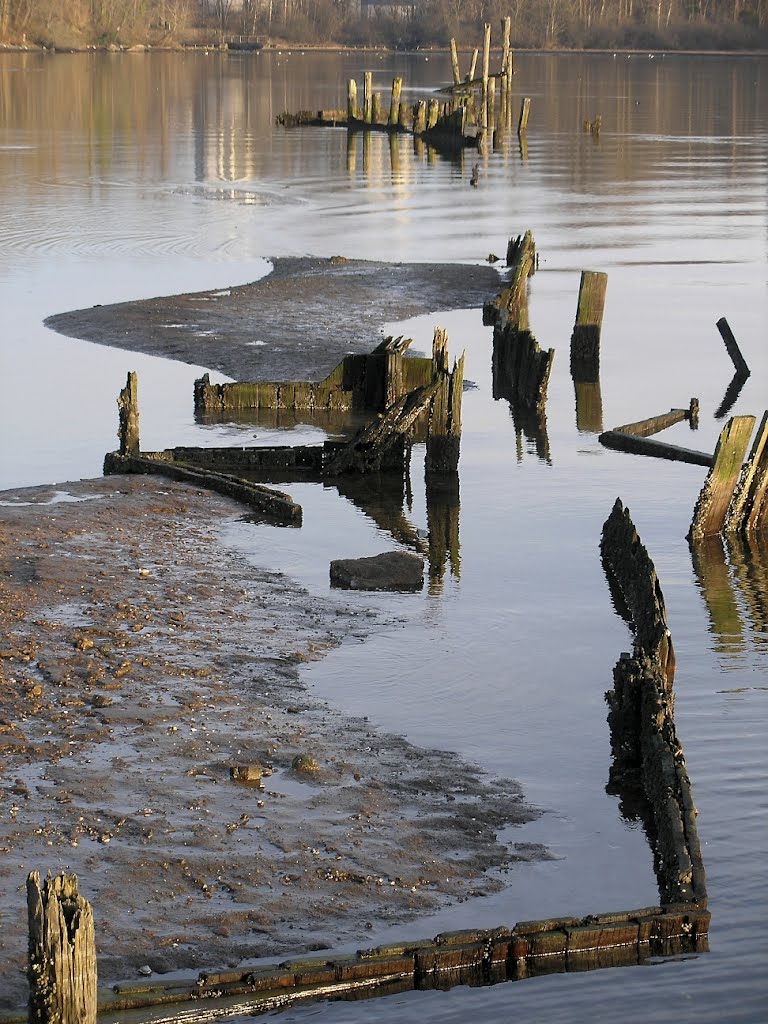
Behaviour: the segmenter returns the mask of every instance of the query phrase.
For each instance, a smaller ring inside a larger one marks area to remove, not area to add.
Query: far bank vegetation
[[[497,24],[504,15],[512,18],[512,46],[540,48],[731,50],[768,48],[768,0],[67,0],[0,0],[0,43],[19,46],[41,46],[69,49],[99,47],[208,45],[247,40],[265,45],[292,43],[414,49],[446,45],[452,36],[469,46],[475,46],[486,22]]]

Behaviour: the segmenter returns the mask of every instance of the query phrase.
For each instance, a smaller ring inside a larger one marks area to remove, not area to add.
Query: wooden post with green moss
[[[29,1024],[95,1024],[97,1011],[97,972],[94,922],[90,903],[78,894],[76,875],[61,875],[47,878],[42,885],[38,872],[32,872],[27,878],[27,896],[29,939],[28,963],[29,997]]]
[[[755,422],[755,416],[740,416],[731,418],[721,432],[713,458],[713,463],[698,498],[687,537],[690,543],[694,543],[706,537],[721,533],[728,509],[743,463]]]
[[[599,378],[600,341],[608,278],[606,273],[590,271],[582,271],[576,318],[571,340],[570,360],[572,377],[575,381],[596,382]]]
[[[126,386],[120,391],[117,401],[119,412],[119,424],[118,437],[120,442],[119,449],[120,455],[139,455],[140,451],[139,428],[139,413],[137,391],[137,374],[132,371],[127,374]]]
[[[747,535],[764,530],[768,504],[765,499],[768,488],[768,412],[765,412],[755,436],[748,460],[745,464],[734,491],[723,525],[723,533],[738,533]]]

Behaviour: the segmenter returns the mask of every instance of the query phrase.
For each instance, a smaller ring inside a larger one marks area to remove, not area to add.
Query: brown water
[[[510,836],[510,843],[545,842],[555,859],[534,865],[512,864],[504,894],[451,907],[416,931],[626,908],[655,901],[656,892],[645,838],[605,793],[610,748],[603,699],[615,660],[631,641],[612,607],[598,557],[599,531],[617,495],[627,504],[659,572],[677,653],[677,726],[694,788],[712,912],[711,953],[652,966],[538,979],[519,985],[393,997],[372,1003],[290,1011],[335,1020],[506,1020],[516,1011],[538,1020],[763,1021],[768,1000],[764,961],[768,701],[764,554],[716,551],[694,567],[684,538],[704,470],[608,452],[597,444],[596,431],[701,400],[701,429],[672,428],[668,440],[711,451],[723,421],[716,418],[733,371],[714,324],[726,314],[753,372],[731,411],[760,415],[768,405],[768,126],[768,65],[760,58],[518,55],[514,95],[533,98],[525,153],[513,133],[485,158],[470,152],[450,161],[378,135],[349,146],[345,130],[283,130],[272,123],[281,110],[343,106],[346,79],[373,67],[377,89],[402,73],[408,97],[423,96],[450,77],[446,57],[291,54],[0,57],[0,305],[4,312],[0,385],[0,487],[96,475],[116,430],[115,397],[128,369],[139,370],[144,446],[272,439],[271,430],[193,424],[190,368],[72,341],[45,330],[42,318],[65,309],[252,280],[272,255],[342,255],[375,259],[479,262],[491,251],[503,256],[508,237],[531,227],[540,250],[540,270],[531,284],[531,326],[542,346],[556,349],[544,431],[531,438],[517,430],[507,403],[492,401],[490,335],[477,312],[422,317],[406,329],[426,349],[436,322],[449,328],[451,351],[467,350],[467,375],[478,387],[465,394],[459,523],[460,567],[424,596],[387,599],[404,625],[365,644],[349,644],[307,672],[308,683],[329,701],[421,743],[458,750],[498,773],[517,777],[546,815]],[[392,541],[352,504],[319,487],[291,487],[306,511],[301,532],[239,525],[230,540],[256,562],[287,571],[316,591],[326,590],[329,558],[382,551]],[[609,272],[598,414],[578,423],[567,349],[582,268]],[[414,456],[412,524],[427,530],[419,452]],[[599,112],[604,127],[597,143],[580,126]],[[304,440],[322,433],[299,427],[290,436]],[[477,162],[480,187],[468,187]]]

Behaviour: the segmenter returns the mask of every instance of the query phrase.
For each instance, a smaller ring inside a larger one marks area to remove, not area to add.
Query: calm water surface
[[[759,1022],[768,1018],[765,957],[768,686],[765,557],[717,550],[695,566],[684,539],[704,470],[611,453],[596,443],[599,430],[682,406],[697,395],[702,413],[698,435],[676,426],[669,440],[711,451],[724,420],[716,418],[733,371],[714,324],[726,314],[753,372],[731,411],[759,415],[768,407],[768,64],[762,59],[518,55],[515,91],[533,98],[526,151],[512,134],[485,157],[471,151],[451,161],[382,136],[348,141],[345,130],[280,130],[273,118],[283,110],[343,106],[346,79],[373,67],[375,87],[387,90],[394,72],[404,76],[408,97],[422,97],[451,77],[445,57],[310,56],[288,52],[268,55],[3,56],[0,60],[0,354],[0,487],[96,476],[116,431],[115,397],[128,369],[139,370],[143,445],[259,443],[270,436],[252,428],[196,426],[191,413],[191,383],[201,370],[58,337],[41,325],[45,316],[65,309],[244,282],[267,272],[269,256],[312,254],[394,260],[481,262],[490,252],[503,256],[509,236],[532,228],[540,251],[540,270],[531,281],[531,326],[541,345],[557,349],[544,428],[533,438],[518,431],[507,403],[492,401],[490,334],[477,311],[442,314],[382,328],[412,334],[417,348],[428,349],[435,323],[448,327],[452,352],[467,351],[467,376],[478,386],[465,394],[461,471],[460,562],[422,597],[352,598],[394,608],[403,623],[364,643],[349,643],[306,672],[318,696],[421,743],[457,750],[495,772],[519,778],[543,817],[508,836],[511,843],[545,843],[554,859],[512,866],[502,895],[462,904],[406,929],[368,933],[365,941],[544,916],[636,907],[656,900],[650,854],[641,830],[621,818],[617,801],[605,793],[610,757],[603,696],[617,655],[632,642],[612,608],[597,552],[601,527],[617,495],[627,504],[660,574],[677,654],[677,723],[696,797],[712,912],[711,952],[696,958],[500,986],[299,1009],[283,1015],[293,1020],[506,1021],[516,1012],[551,1021],[634,1019]],[[288,572],[316,592],[326,592],[328,559],[382,551],[392,540],[336,492],[304,484],[290,489],[306,510],[300,532],[233,523],[227,539],[256,563]],[[582,268],[609,272],[599,400],[589,419],[577,413],[567,354]],[[409,519],[417,529],[428,527],[419,449],[414,451]],[[580,127],[599,112],[604,126],[598,143]],[[291,439],[319,437],[321,432],[301,427]],[[479,188],[468,187],[473,164],[479,164]]]

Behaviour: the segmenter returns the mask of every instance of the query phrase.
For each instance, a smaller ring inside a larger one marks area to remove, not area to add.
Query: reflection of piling
[[[128,372],[126,386],[121,391],[117,400],[119,412],[119,427],[118,431],[120,455],[138,455],[140,450],[139,429],[139,413],[137,387],[137,374],[133,372]]]
[[[581,277],[576,319],[571,339],[570,362],[572,378],[576,381],[598,382],[599,375],[600,340],[607,285],[607,274],[593,271],[583,271]]]
[[[677,739],[673,714],[674,651],[667,623],[665,604],[655,569],[627,511],[618,498],[601,534],[601,554],[606,574],[630,621],[634,635],[633,655],[623,654],[614,669],[614,687],[607,695],[614,762],[611,771],[611,787],[642,789],[652,809],[655,832],[655,867],[663,904],[686,904],[706,914],[706,881],[696,826],[696,812],[682,748]]]
[[[438,488],[427,478],[426,502],[428,537],[429,579],[429,590],[432,595],[440,593],[447,566],[454,579],[460,579],[460,543],[459,522],[460,508],[458,475],[456,473],[449,486],[445,484]]]
[[[48,878],[41,884],[39,873],[33,871],[27,878],[27,895],[29,934],[28,977],[30,986],[29,1003],[29,1024],[95,1024],[97,1015],[97,969],[94,921],[91,906],[78,892],[76,876],[62,874]]]
[[[581,381],[574,381],[576,408],[576,424],[578,432],[595,433],[600,434],[603,430],[603,414],[601,388],[599,380],[595,382]]]

